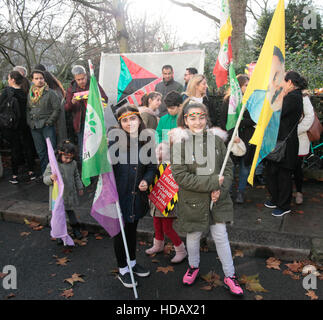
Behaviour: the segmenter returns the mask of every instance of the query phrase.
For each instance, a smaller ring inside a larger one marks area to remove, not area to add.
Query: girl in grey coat
[[[69,219],[70,224],[72,228],[74,235],[77,239],[81,239],[82,237],[77,219],[73,210],[74,206],[78,205],[78,195],[83,195],[83,186],[78,170],[76,161],[73,159],[75,155],[76,149],[74,145],[69,140],[65,140],[58,148],[58,156],[57,154],[58,165],[64,184],[64,192],[63,196],[64,200],[64,206]],[[50,210],[52,209],[51,206],[52,203],[51,198],[51,190],[53,183],[57,178],[56,174],[52,174],[50,164],[48,164],[43,176],[43,181],[46,185],[50,186]],[[62,244],[61,238],[57,240],[58,244]]]
[[[219,136],[223,130],[216,128],[207,129],[208,119],[207,109],[203,104],[195,102],[189,102],[184,105],[181,113],[178,118],[178,129],[182,131],[172,135],[178,140],[173,142],[171,153],[171,165],[173,176],[179,187],[177,213],[180,230],[187,233],[186,244],[188,253],[189,267],[183,278],[183,284],[192,286],[199,272],[200,252],[200,239],[204,231],[210,230],[216,245],[217,252],[220,259],[225,276],[224,283],[232,294],[242,295],[243,291],[238,283],[234,267],[225,223],[233,221],[233,207],[229,192],[233,177],[231,160],[229,160],[223,175],[220,178],[219,173],[226,154],[226,148],[223,141]],[[210,210],[210,202],[214,203]]]

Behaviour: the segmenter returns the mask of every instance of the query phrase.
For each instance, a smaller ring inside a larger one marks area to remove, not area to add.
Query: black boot
[[[264,175],[256,175],[255,178],[257,179],[255,179],[258,185],[265,185],[266,183],[265,184],[265,180],[263,176]]]
[[[75,238],[79,240],[81,240],[83,237],[80,230],[79,224],[75,224],[77,225],[71,225],[73,232]]]

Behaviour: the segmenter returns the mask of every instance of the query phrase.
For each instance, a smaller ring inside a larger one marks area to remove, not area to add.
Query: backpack
[[[16,97],[9,93],[8,93],[7,97],[3,100],[0,106],[0,128],[13,129],[17,129],[20,119],[20,108],[18,100]]]

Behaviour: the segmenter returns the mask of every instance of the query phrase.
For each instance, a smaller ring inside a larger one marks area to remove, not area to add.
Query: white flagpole
[[[220,177],[223,176],[224,171],[233,145],[235,137],[237,136],[238,131],[243,115],[246,108],[246,105],[244,104],[241,109],[236,125],[232,135],[232,137],[228,146],[226,155],[221,169],[219,175]]]
[[[243,115],[246,108],[246,105],[244,104],[241,109],[235,128],[233,132],[232,137],[230,141],[228,146],[226,155],[225,156],[224,161],[221,168],[219,175],[219,177],[223,176],[225,168],[229,158],[230,154],[234,141],[234,140],[237,135],[238,131]],[[213,203],[211,200],[210,209],[211,211],[213,207]]]
[[[120,229],[122,234],[123,241],[126,255],[128,267],[129,267],[131,279],[133,287],[134,295],[135,295],[135,299],[138,299],[138,296],[135,283],[133,272],[130,262],[129,250],[128,249],[127,243],[123,226],[123,223],[121,209],[119,203],[119,201],[117,201],[116,204],[117,211],[118,213],[118,217],[120,225]],[[89,65],[90,73],[91,77],[94,73],[94,68],[92,64],[90,58],[88,61]],[[108,160],[111,165],[110,156],[109,158],[109,153],[108,151],[107,156]],[[103,108],[102,101],[103,100],[100,100],[102,108]],[[100,97],[101,99],[101,94]]]
[[[138,299],[138,296],[135,283],[132,267],[131,266],[129,253],[126,239],[124,231],[122,218],[121,213],[121,209],[118,201],[116,203],[118,215],[120,226],[121,231],[123,239],[125,251],[127,259],[127,263],[130,271],[131,280],[133,285],[133,289],[135,297],[135,299]]]

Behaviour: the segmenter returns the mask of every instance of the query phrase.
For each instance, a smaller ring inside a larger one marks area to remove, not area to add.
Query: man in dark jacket
[[[73,125],[74,131],[77,135],[78,139],[79,156],[79,160],[82,161],[83,140],[84,130],[84,125],[86,112],[88,93],[90,84],[90,80],[88,79],[86,71],[84,67],[80,65],[77,65],[72,68],[72,72],[74,79],[67,90],[65,106],[65,110],[72,112],[73,118]],[[99,84],[100,93],[102,98],[104,99],[104,103],[108,103],[108,98],[100,85]]]
[[[180,93],[184,92],[183,91],[183,87],[181,84],[174,80],[174,74],[173,67],[170,65],[165,65],[162,67],[162,71],[163,81],[157,84],[154,90],[162,94],[162,102],[160,106],[159,107],[159,117],[161,117],[166,114],[167,114],[167,110],[166,106],[164,102],[164,99],[169,92],[172,91],[176,91]]]
[[[26,115],[27,123],[30,127],[36,150],[40,159],[40,165],[43,174],[48,164],[48,155],[47,151],[46,138],[49,137],[54,150],[56,147],[56,139],[55,124],[59,116],[60,108],[60,101],[55,92],[51,89],[49,89],[44,79],[44,75],[42,71],[34,70],[31,75],[33,84],[30,89],[30,93],[28,96],[28,101]]]

